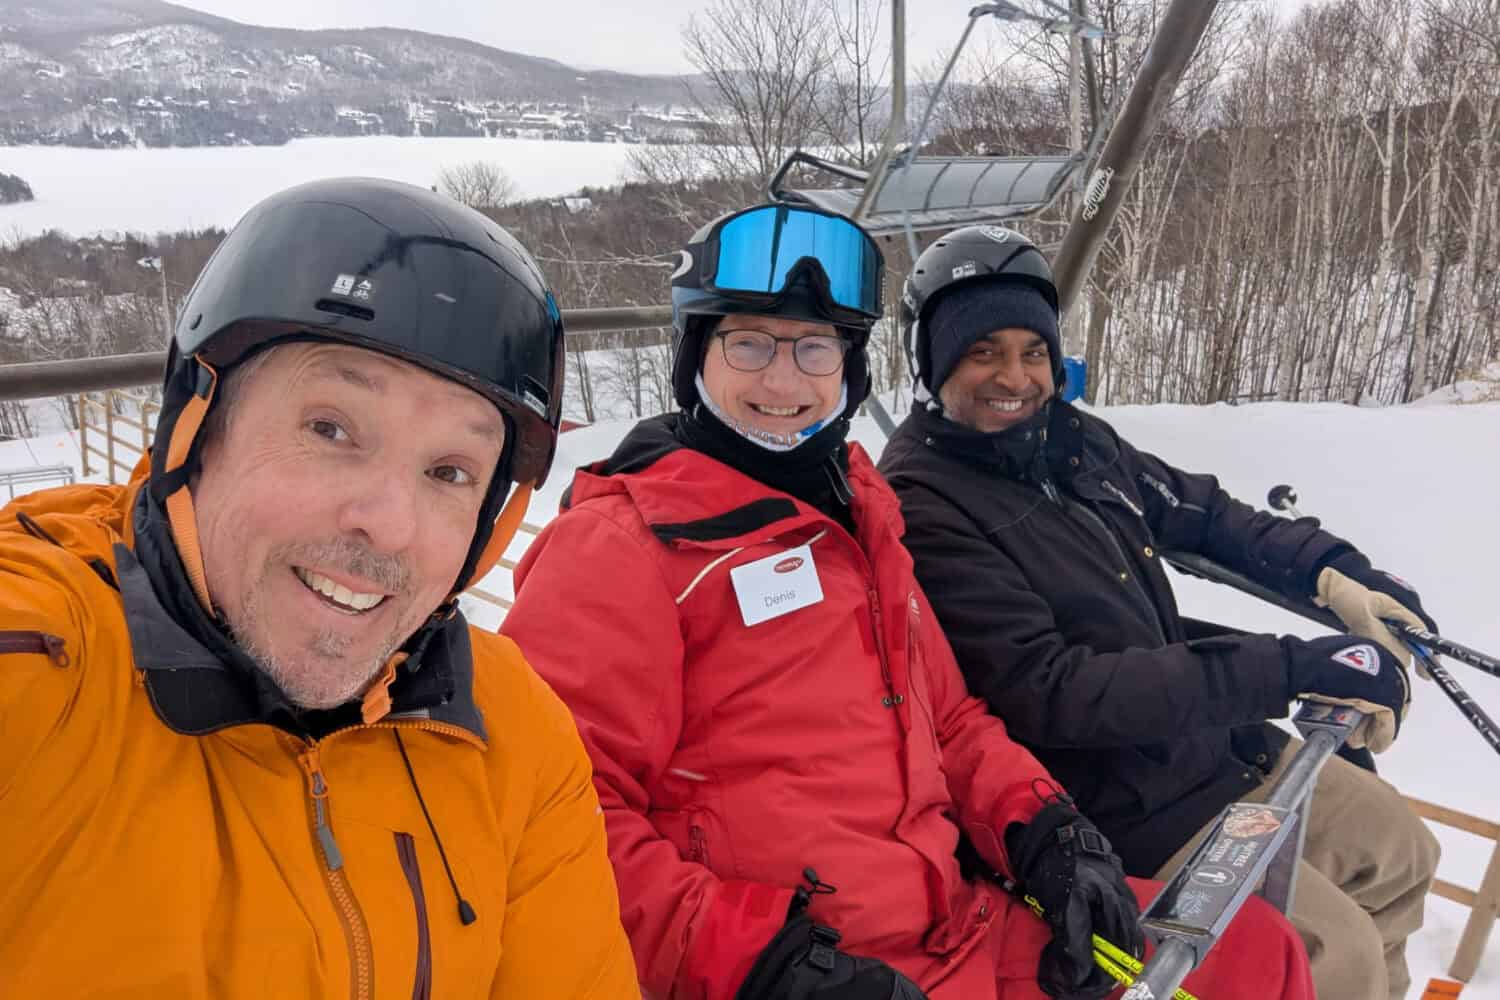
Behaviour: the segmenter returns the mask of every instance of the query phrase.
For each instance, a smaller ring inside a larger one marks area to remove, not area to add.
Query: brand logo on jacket
[[[804,560],[799,557],[788,557],[777,562],[773,568],[775,573],[782,574],[793,572],[798,569],[804,564]]]
[[[1360,644],[1348,647],[1332,655],[1331,659],[1335,662],[1358,670],[1371,676],[1379,675],[1380,662],[1378,653],[1374,646],[1369,644]]]

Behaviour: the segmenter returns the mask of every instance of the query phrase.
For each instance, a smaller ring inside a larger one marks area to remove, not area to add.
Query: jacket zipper
[[[432,963],[429,922],[414,838],[410,834],[398,832],[394,834],[398,856],[414,900],[417,924],[417,941],[415,977],[412,994],[413,1000],[430,1000],[432,993]]]
[[[702,865],[710,868],[710,858],[706,834],[704,827],[696,822],[696,816],[689,826],[689,853],[688,860]]]
[[[65,668],[70,665],[70,658],[67,653],[64,640],[56,635],[34,631],[8,631],[0,630],[0,654],[13,654],[32,653],[46,656],[58,667]]]
[[[372,948],[368,927],[363,918],[343,867],[343,858],[328,822],[327,806],[328,786],[321,771],[318,744],[310,742],[297,758],[307,776],[312,813],[313,832],[323,857],[325,878],[345,932],[353,975],[351,979],[351,996],[357,1000],[365,1000],[373,995]]]
[[[885,649],[878,592],[875,587],[867,585],[867,590],[871,611],[872,628],[883,681],[888,693],[881,703],[888,708],[893,708],[902,704],[905,700],[903,696],[895,692]]]

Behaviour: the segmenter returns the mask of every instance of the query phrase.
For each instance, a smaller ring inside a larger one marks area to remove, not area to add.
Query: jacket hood
[[[657,538],[665,543],[699,544],[713,547],[752,544],[801,524],[829,520],[828,515],[681,442],[678,433],[679,412],[641,420],[626,436],[609,458],[578,470],[562,501],[563,511],[600,496],[625,495]],[[873,519],[895,518],[900,529],[899,505],[861,446],[850,444],[848,478],[854,494],[852,512],[857,527]]]

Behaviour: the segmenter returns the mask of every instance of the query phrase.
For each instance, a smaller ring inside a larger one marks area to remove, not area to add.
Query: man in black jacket
[[[1394,739],[1409,698],[1406,653],[1378,620],[1393,617],[1434,628],[1415,592],[1309,518],[1287,521],[1230,498],[1212,476],[1188,474],[1129,445],[1105,422],[1056,398],[1062,375],[1055,289],[1043,255],[1019,233],[995,227],[969,227],[944,236],[920,256],[907,283],[902,310],[918,378],[918,402],[884,450],[880,466],[900,497],[918,577],[934,606],[971,687],[1060,780],[1107,835],[1132,875],[1163,876],[1181,864],[1226,803],[1265,795],[1297,743],[1265,720],[1284,717],[1296,697],[1355,705],[1370,717],[1350,743],[1381,751]],[[1406,994],[1405,940],[1422,922],[1424,897],[1438,858],[1437,842],[1389,784],[1336,758],[1326,765],[1314,798],[1293,918],[1307,945],[1320,998],[1360,1000]],[[1356,635],[1312,639],[1243,634],[1182,619],[1160,559],[1162,548],[1197,552],[1292,598],[1330,605]]]

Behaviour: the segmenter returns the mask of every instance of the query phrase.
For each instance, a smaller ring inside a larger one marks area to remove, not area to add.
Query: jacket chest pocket
[[[911,747],[913,777],[933,783],[932,794],[946,797],[946,778],[942,769],[942,749],[938,739],[938,722],[929,680],[927,663],[922,638],[921,608],[914,594],[908,596],[906,651],[911,722],[907,739],[915,741]],[[927,788],[925,784],[915,787]]]
[[[403,832],[346,821],[336,830],[353,893],[368,930],[374,958],[375,995],[428,1000],[433,997],[484,997],[498,965],[505,894],[481,883],[481,875],[461,860],[464,848],[445,839],[448,865],[452,866],[454,884],[450,882],[442,853],[426,831]],[[476,920],[466,925],[460,913],[459,892],[470,904]]]

